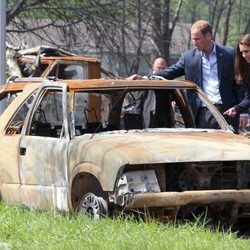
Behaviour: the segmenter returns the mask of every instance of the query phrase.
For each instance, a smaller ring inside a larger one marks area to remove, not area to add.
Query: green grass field
[[[250,249],[250,240],[237,237],[235,233],[223,233],[218,230],[212,231],[203,227],[202,223],[188,223],[181,225],[166,224],[155,222],[145,222],[132,220],[131,218],[125,218],[94,220],[80,214],[69,215],[55,214],[51,211],[45,212],[34,211],[15,206],[9,206],[2,202],[0,205],[0,249],[96,249],[100,250],[105,249],[109,250],[112,249],[117,250],[122,249],[126,250],[135,249],[158,249],[179,249],[201,250],[204,249],[214,250],[221,249],[233,249],[237,250],[244,249]]]

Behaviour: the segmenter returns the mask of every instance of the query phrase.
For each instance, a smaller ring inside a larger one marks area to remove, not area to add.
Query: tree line
[[[149,58],[160,56],[164,57],[168,62],[171,57],[171,46],[173,46],[173,33],[178,25],[185,24],[189,27],[195,20],[202,19],[208,20],[212,25],[214,29],[213,37],[216,39],[220,38],[220,43],[234,46],[236,41],[241,34],[249,33],[250,29],[250,6],[247,0],[132,0],[24,0],[7,0],[7,37],[10,38],[14,34],[24,34],[28,37],[30,33],[42,41],[70,51],[75,51],[75,48],[83,48],[80,53],[84,53],[84,48],[88,49],[92,47],[96,49],[101,57],[105,51],[113,52],[117,57],[117,59],[123,66],[127,75],[134,73],[139,71],[139,66],[143,59],[145,48],[150,45],[153,49],[150,53]],[[189,49],[191,46],[190,37],[185,42],[185,49]],[[176,46],[180,46],[181,42],[184,38],[181,35],[178,39]],[[57,35],[57,39],[51,35],[51,30]]]

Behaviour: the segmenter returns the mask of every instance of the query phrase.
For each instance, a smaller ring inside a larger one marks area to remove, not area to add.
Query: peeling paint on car
[[[81,211],[89,212],[95,219],[107,215],[115,215],[121,211],[128,212],[148,210],[150,216],[164,221],[179,217],[184,219],[207,208],[215,218],[226,213],[228,222],[233,224],[238,222],[239,218],[247,217],[250,213],[250,142],[248,138],[235,134],[219,112],[195,84],[187,81],[142,80],[138,81],[93,79],[52,81],[39,78],[35,81],[20,81],[6,85],[0,91],[1,99],[16,94],[0,118],[0,149],[3,156],[0,160],[0,196],[2,200],[44,210],[51,209],[64,212]],[[196,129],[190,104],[186,96],[186,90],[192,91],[207,105],[219,124],[219,129]],[[150,118],[155,122],[148,126],[136,123],[145,113],[137,113],[141,100],[137,94],[145,94],[149,90],[155,92],[156,101],[162,105],[154,106],[154,111],[149,110]],[[128,111],[123,103],[127,94],[135,97]],[[124,119],[126,114],[130,114],[131,124],[125,124]],[[171,103],[174,99],[177,108],[173,109]]]

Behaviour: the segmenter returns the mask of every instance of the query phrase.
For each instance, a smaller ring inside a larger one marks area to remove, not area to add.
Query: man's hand
[[[223,115],[227,115],[231,117],[234,117],[237,113],[236,109],[233,107],[229,109],[223,113]]]
[[[132,75],[129,77],[125,79],[129,80],[143,80],[144,78],[142,76],[135,74],[133,75]]]

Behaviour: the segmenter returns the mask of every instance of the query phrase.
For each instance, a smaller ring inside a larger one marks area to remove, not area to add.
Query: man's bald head
[[[167,66],[166,60],[164,58],[160,57],[159,57],[157,58],[156,58],[152,66],[152,69],[153,73],[154,73],[164,70]]]

